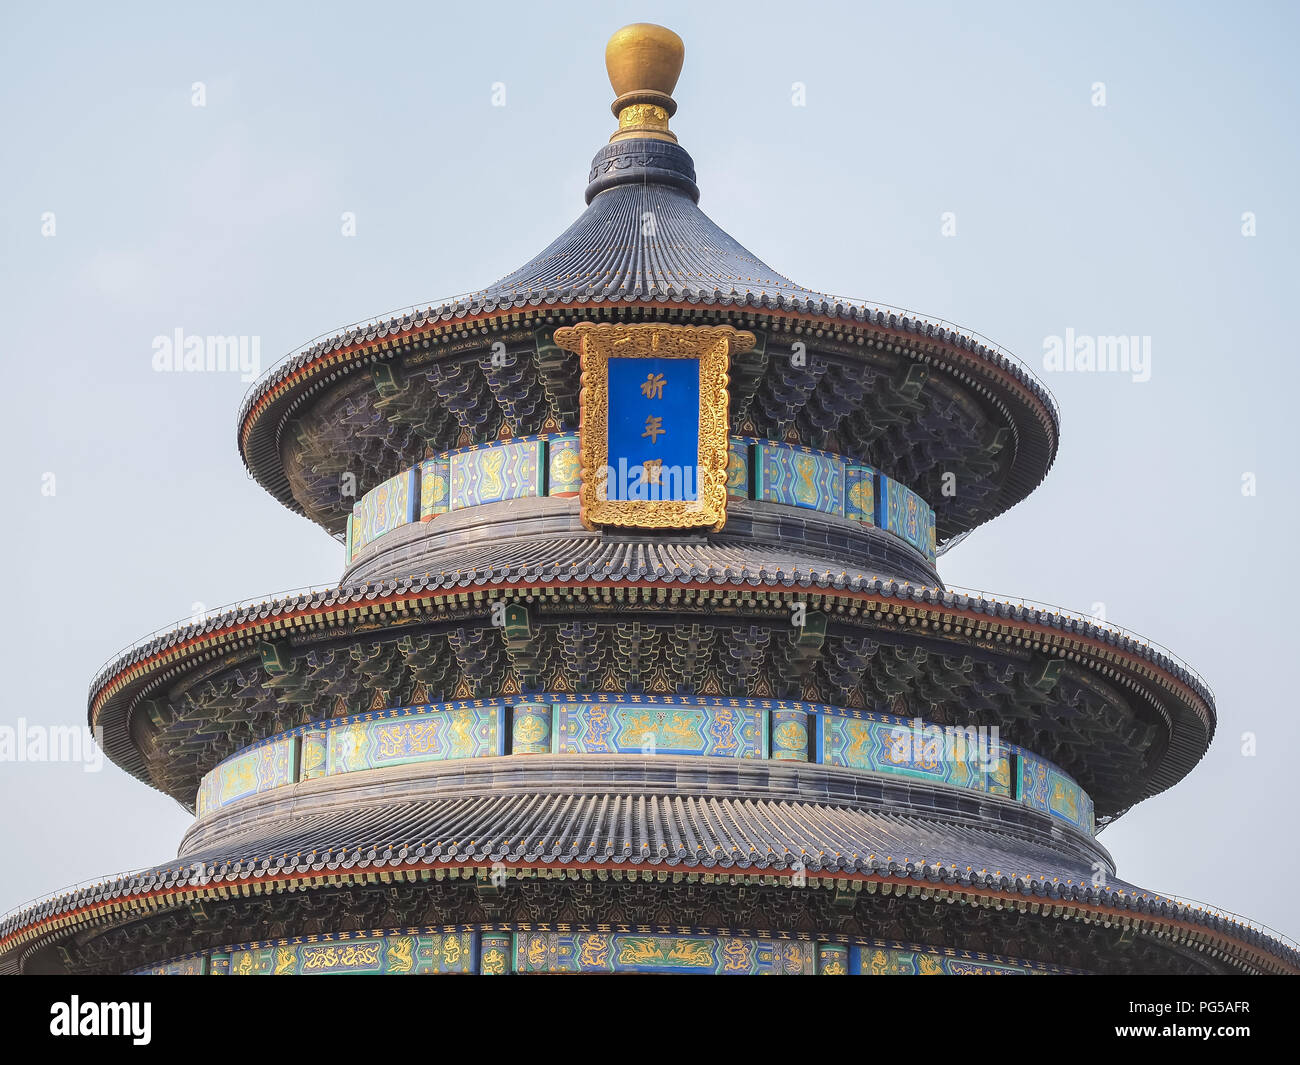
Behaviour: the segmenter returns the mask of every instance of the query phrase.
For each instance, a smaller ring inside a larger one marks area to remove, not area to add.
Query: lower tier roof
[[[1030,901],[1046,915],[1135,922],[1139,928],[1204,942],[1260,971],[1300,971],[1300,953],[1261,931],[1108,876],[1095,884],[1093,867],[1070,839],[1056,844],[1029,820],[1002,825],[941,813],[926,815],[934,789],[911,784],[915,797],[908,805],[806,801],[626,788],[447,793],[427,798],[385,798],[381,788],[363,802],[341,800],[312,811],[333,785],[307,788],[306,812],[254,820],[242,831],[235,826],[214,843],[188,850],[176,861],[37,904],[0,924],[0,968],[14,949],[60,938],[110,914],[112,920],[190,899],[337,884],[351,878],[406,878],[455,868],[566,869],[608,876],[668,874],[826,878],[921,886],[931,893],[993,897],[1013,906]]]

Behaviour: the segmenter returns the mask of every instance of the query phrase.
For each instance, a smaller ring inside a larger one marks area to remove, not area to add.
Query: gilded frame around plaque
[[[581,472],[580,511],[584,526],[592,530],[602,526],[653,528],[707,528],[720,531],[726,520],[729,433],[728,404],[730,356],[750,350],[755,345],[755,335],[726,326],[692,326],[646,323],[626,324],[584,322],[554,331],[555,345],[578,354],[581,361],[579,448]],[[611,500],[606,497],[605,479],[608,472],[609,360],[620,357],[688,358],[698,361],[700,374],[697,491],[696,500]]]

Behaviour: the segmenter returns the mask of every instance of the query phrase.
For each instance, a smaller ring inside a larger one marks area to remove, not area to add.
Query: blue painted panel
[[[649,460],[660,461],[665,469],[691,470],[691,475],[663,479],[660,499],[688,501],[698,499],[699,421],[699,361],[694,359],[654,358],[616,358],[609,360],[608,465],[615,470],[643,466]],[[627,476],[610,477],[607,497],[613,501],[633,498]]]

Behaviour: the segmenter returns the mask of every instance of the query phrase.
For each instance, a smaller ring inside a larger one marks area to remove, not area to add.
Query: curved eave
[[[946,639],[989,641],[1033,649],[1081,664],[1128,688],[1157,687],[1172,696],[1178,712],[1172,718],[1168,745],[1132,803],[1169,788],[1193,768],[1207,750],[1215,728],[1214,698],[1203,681],[1156,649],[1116,629],[1044,610],[974,598],[941,589],[824,570],[718,567],[677,572],[668,564],[640,579],[601,579],[584,566],[489,566],[456,574],[407,578],[290,597],[222,615],[163,634],[111,662],[91,683],[89,724],[103,728],[103,749],[116,764],[152,786],[144,758],[131,736],[131,710],[138,694],[196,669],[239,660],[253,654],[259,641],[365,625],[369,630],[436,621],[454,611],[486,610],[489,593],[511,592],[571,601],[574,595],[622,595],[663,603],[672,592],[674,608],[696,601],[740,597],[753,603],[794,593],[807,597],[812,609],[925,631]]]
[[[798,322],[814,331],[866,331],[910,347],[917,359],[985,395],[1002,412],[1015,435],[1015,452],[1011,470],[999,493],[996,509],[983,520],[988,521],[1020,502],[1041,483],[1054,462],[1059,444],[1060,415],[1052,396],[1038,380],[1015,360],[967,335],[916,317],[859,305],[766,294],[671,289],[611,299],[574,290],[521,293],[480,302],[445,304],[416,316],[390,319],[339,335],[315,345],[271,370],[246,396],[238,417],[238,447],[248,472],[277,500],[295,513],[306,514],[293,494],[282,464],[280,445],[284,422],[315,393],[373,363],[394,358],[401,346],[440,334],[488,331],[497,320],[633,309],[652,312],[711,312],[736,315],[747,320],[779,319]]]
[[[612,877],[618,879],[681,876],[741,884],[789,885],[797,870],[808,888],[835,887],[979,906],[995,905],[1052,919],[1105,923],[1211,952],[1233,964],[1271,973],[1300,972],[1300,954],[1257,928],[1118,881],[1096,888],[1086,870],[1076,870],[1043,851],[1019,853],[988,830],[955,830],[921,818],[861,812],[817,803],[651,796],[521,795],[468,796],[430,809],[384,811],[384,819],[408,817],[413,833],[371,837],[351,814],[327,815],[302,848],[278,839],[249,842],[259,857],[223,853],[186,855],[186,860],[52,897],[8,917],[0,928],[0,971],[16,969],[31,950],[91,927],[119,924],[194,902],[357,884],[473,878],[485,870],[504,866],[516,876]],[[637,807],[630,837],[623,835],[626,818],[602,813],[616,798]],[[562,838],[549,828],[558,818],[583,828]],[[975,855],[969,864],[951,861],[946,846]],[[691,825],[690,834],[671,835],[662,826]]]

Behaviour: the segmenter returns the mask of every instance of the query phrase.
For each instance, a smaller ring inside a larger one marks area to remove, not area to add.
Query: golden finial
[[[676,142],[677,137],[668,129],[668,120],[676,112],[676,104],[671,95],[681,71],[684,55],[684,44],[678,35],[664,27],[647,23],[636,23],[624,27],[613,34],[607,44],[605,56],[608,75],[616,95],[612,110],[619,120],[619,130],[611,137],[611,141],[636,138],[658,139]]]

